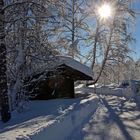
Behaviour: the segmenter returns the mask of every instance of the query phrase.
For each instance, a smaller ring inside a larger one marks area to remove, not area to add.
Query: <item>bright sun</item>
[[[99,16],[104,19],[111,17],[111,14],[112,10],[110,5],[108,4],[103,4],[100,8],[99,6],[98,12]]]

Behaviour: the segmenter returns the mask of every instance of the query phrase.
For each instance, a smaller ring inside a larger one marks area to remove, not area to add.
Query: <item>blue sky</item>
[[[140,16],[139,16],[136,22],[136,27],[134,31],[134,37],[136,40],[136,42],[131,45],[133,45],[132,48],[134,45],[134,49],[136,53],[134,57],[134,58],[139,59],[140,59]]]
[[[135,40],[136,38],[136,43],[134,43],[132,44],[132,48],[134,48],[134,50],[136,53],[137,54],[133,54],[134,58],[136,59],[140,59],[140,0],[137,0],[136,5],[135,3],[135,8],[137,12],[139,12],[138,16],[137,14],[136,22],[136,26],[134,30],[134,34],[133,32],[134,36]]]

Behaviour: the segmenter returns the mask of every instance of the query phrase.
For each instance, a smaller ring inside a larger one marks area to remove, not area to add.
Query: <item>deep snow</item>
[[[140,98],[139,94],[135,94],[130,87],[126,88],[105,87],[101,86],[96,88],[96,90],[92,87],[84,87],[84,85],[80,85],[75,88],[77,98],[73,99],[61,99],[42,101],[33,101],[29,104],[28,108],[22,113],[13,112],[13,116],[9,123],[4,124],[0,121],[0,140],[22,140],[26,139],[37,140],[83,140],[139,140],[140,124],[140,104],[139,100]]]
[[[13,112],[12,116],[13,116],[11,120],[7,123],[3,125],[1,121],[0,123],[0,140],[15,140],[19,139],[46,140],[58,140],[56,139],[62,140],[67,138],[76,129],[74,128],[79,128],[88,117],[89,116],[95,111],[98,106],[98,100],[97,96],[93,95],[88,95],[90,96],[76,98],[74,99],[61,99],[42,101],[32,101],[29,105],[29,109],[28,109],[22,113]]]

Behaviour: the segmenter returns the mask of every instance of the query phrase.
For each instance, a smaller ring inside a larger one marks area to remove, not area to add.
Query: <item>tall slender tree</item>
[[[131,5],[132,1],[131,0],[125,1],[118,1],[120,0],[112,1],[101,1],[99,0],[100,4],[99,5],[95,5],[95,14],[96,22],[97,26],[95,32],[94,42],[93,49],[93,54],[92,69],[96,68],[94,67],[97,61],[97,59],[101,62],[101,66],[96,78],[95,79],[94,83],[97,83],[99,79],[102,75],[107,65],[108,61],[115,60],[119,63],[120,63],[120,61],[119,57],[127,58],[127,56],[129,53],[130,52],[128,46],[129,48],[129,43],[133,41],[133,39],[130,28],[128,27],[132,26],[132,22],[135,18],[135,12],[132,8]],[[105,5],[107,2],[112,8],[112,14],[110,18],[108,18],[104,19],[97,11],[99,10],[100,6],[101,5]],[[102,56],[102,57],[97,58],[97,54],[99,53],[99,51]],[[100,25],[99,23],[100,21]]]
[[[3,122],[7,122],[10,118],[11,117],[9,109],[9,101],[8,97],[7,82],[6,69],[7,71],[6,62],[6,51],[5,38],[5,34],[4,19],[4,13],[3,9],[4,5],[4,1],[2,0],[0,0],[0,103],[1,117]]]

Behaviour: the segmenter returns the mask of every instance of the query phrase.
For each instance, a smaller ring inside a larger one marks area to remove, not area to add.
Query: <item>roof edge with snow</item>
[[[93,74],[94,76],[92,69],[89,67],[83,64],[69,56],[65,56],[57,55],[56,58],[58,61],[55,62],[57,62],[56,66],[63,65],[64,64],[82,73],[92,78],[93,80]]]

